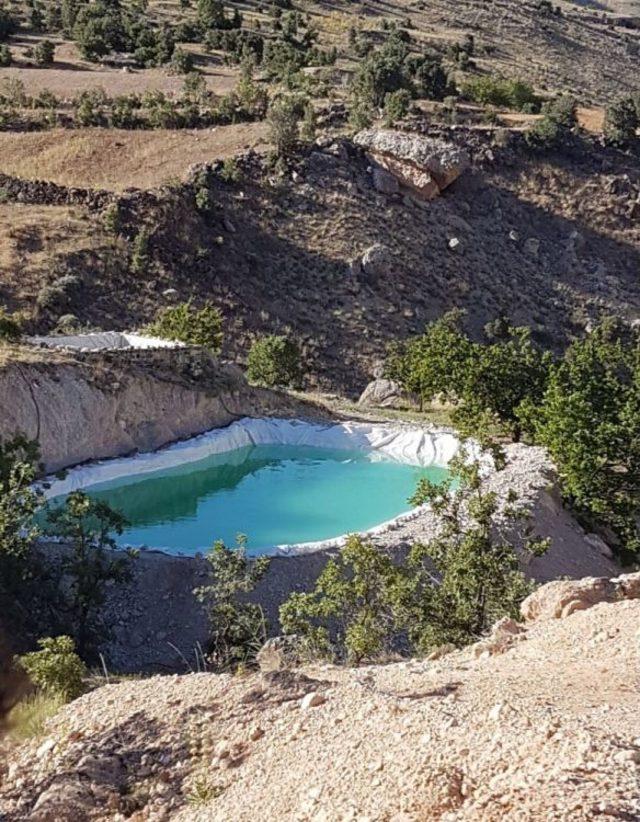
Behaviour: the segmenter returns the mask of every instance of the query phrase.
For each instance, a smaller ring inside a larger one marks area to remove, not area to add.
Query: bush
[[[490,105],[523,111],[534,112],[539,109],[540,103],[531,86],[523,81],[505,79],[493,76],[481,76],[468,79],[462,86],[462,92],[465,97],[483,106]]]
[[[636,106],[632,97],[622,97],[606,108],[604,130],[606,140],[612,144],[622,146],[628,145],[635,140],[640,122]]]
[[[15,342],[19,340],[22,335],[22,331],[21,320],[14,314],[9,314],[5,307],[0,306],[0,341],[11,342]]]
[[[204,347],[216,354],[220,352],[223,338],[222,327],[222,316],[218,308],[207,302],[198,310],[188,301],[161,311],[155,322],[146,328],[147,333],[166,339]]]
[[[194,590],[197,599],[204,605],[208,615],[211,629],[208,651],[209,660],[218,670],[251,663],[266,640],[267,624],[261,606],[245,601],[246,594],[252,592],[268,570],[270,563],[269,557],[248,558],[246,552],[246,539],[239,535],[237,548],[229,548],[221,541],[216,542],[206,557],[210,566],[211,583]]]
[[[531,536],[527,513],[513,494],[500,511],[496,494],[483,490],[479,462],[469,460],[464,447],[450,464],[450,481],[440,486],[422,479],[411,501],[414,506],[429,502],[443,524],[436,538],[425,545],[414,544],[406,560],[396,563],[369,540],[352,534],[337,558],[328,561],[312,592],[292,594],[280,609],[280,619],[284,632],[298,636],[301,650],[313,657],[322,656],[336,657],[356,664],[398,651],[426,653],[448,642],[460,647],[477,640],[502,616],[516,617],[521,600],[533,590],[520,570],[515,544],[520,544],[527,557],[538,556],[548,549],[548,542]],[[495,466],[500,469],[503,459]]]
[[[314,590],[308,593],[293,593],[280,609],[280,622],[285,633],[299,636],[302,650],[311,657],[325,656],[345,659],[354,664],[379,657],[383,651],[389,652],[398,627],[397,613],[402,585],[402,571],[372,542],[357,535],[351,535],[337,557],[329,560],[316,582]]]
[[[171,61],[171,68],[174,73],[189,75],[194,69],[194,59],[192,54],[179,48],[174,51]]]
[[[12,52],[7,45],[4,44],[0,46],[0,67],[9,67],[13,60]]]
[[[251,347],[248,357],[247,377],[252,382],[269,387],[295,387],[299,385],[301,376],[300,353],[297,344],[283,336],[273,335],[268,335],[255,341]]]
[[[63,539],[69,546],[70,552],[62,556],[60,566],[68,581],[64,591],[66,609],[71,615],[75,639],[80,653],[84,655],[89,652],[97,641],[108,634],[109,630],[101,618],[99,610],[105,599],[108,585],[127,583],[131,578],[130,562],[135,553],[116,551],[116,542],[111,533],[121,534],[126,522],[124,518],[105,503],[92,499],[80,490],[70,493],[61,506],[50,511],[47,518],[47,534]]]
[[[40,66],[48,66],[53,63],[55,54],[55,46],[50,40],[42,40],[36,46],[34,52],[34,58],[36,63]]]
[[[299,137],[297,108],[296,101],[291,97],[280,97],[270,104],[267,113],[267,122],[270,142],[273,143],[277,156],[281,158],[287,158],[293,153]]]
[[[87,673],[86,667],[75,651],[75,642],[68,636],[59,636],[54,638],[48,637],[37,640],[40,650],[23,655],[18,658],[18,664],[28,675],[32,683],[45,692],[59,694],[65,702],[71,701],[81,695],[84,689],[83,681]]]
[[[384,107],[384,118],[386,126],[392,126],[399,120],[403,119],[409,113],[411,102],[411,96],[406,89],[401,89],[394,92],[385,94]]]
[[[576,99],[569,95],[565,95],[555,100],[547,102],[541,108],[542,118],[525,133],[525,140],[531,147],[552,148],[560,144],[567,136],[568,132],[575,128],[577,121],[576,113],[577,105]]]

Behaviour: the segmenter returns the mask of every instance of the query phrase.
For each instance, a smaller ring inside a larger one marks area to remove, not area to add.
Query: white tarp
[[[73,335],[34,336],[27,338],[28,343],[53,348],[65,348],[82,349],[94,351],[183,347],[182,343],[168,340],[140,335],[135,333],[112,331]]]
[[[347,422],[323,425],[288,419],[268,418],[258,419],[244,418],[224,428],[213,430],[201,435],[154,452],[138,454],[134,456],[92,463],[69,470],[64,479],[49,478],[50,485],[46,492],[47,499],[104,482],[167,469],[252,445],[296,445],[330,449],[375,452],[402,463],[420,466],[446,466],[458,449],[459,441],[453,433],[442,429],[427,429],[415,426]]]

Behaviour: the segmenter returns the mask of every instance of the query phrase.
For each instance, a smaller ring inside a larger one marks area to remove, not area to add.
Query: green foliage
[[[177,48],[173,53],[171,61],[171,68],[174,73],[189,75],[189,73],[194,71],[194,59],[192,54],[183,50],[184,49]]]
[[[451,479],[438,486],[423,478],[410,502],[415,505],[428,503],[442,522],[438,535],[428,543],[413,545],[407,561],[408,579],[403,608],[409,639],[420,652],[427,652],[448,642],[460,647],[478,639],[502,616],[517,617],[520,603],[534,589],[521,572],[514,544],[518,541],[525,556],[540,556],[548,549],[548,541],[532,537],[527,514],[513,494],[498,520],[498,501],[496,495],[483,489],[480,462],[470,459],[464,447],[450,464]]]
[[[237,162],[234,157],[227,157],[223,162],[222,170],[220,172],[220,176],[222,180],[228,183],[236,183],[240,178],[240,171],[238,167]]]
[[[0,306],[0,341],[11,342],[15,342],[19,340],[22,335],[22,328],[20,318],[14,314],[10,314],[4,306]]]
[[[210,566],[210,583],[194,590],[195,597],[205,606],[210,624],[210,638],[208,648],[209,661],[218,669],[234,667],[252,662],[266,638],[267,624],[262,608],[256,604],[246,601],[246,595],[252,592],[268,570],[270,562],[268,557],[248,558],[246,551],[246,538],[239,534],[236,548],[229,548],[221,541],[216,542],[206,557]]]
[[[291,156],[296,146],[299,136],[297,102],[292,96],[282,96],[272,101],[267,112],[267,122],[270,142],[273,144],[278,157],[285,159]]]
[[[612,103],[605,111],[605,122],[604,127],[605,137],[608,142],[615,145],[624,146],[635,141],[640,121],[636,105],[632,97],[622,97]]]
[[[409,113],[411,102],[411,94],[405,89],[400,89],[394,92],[390,92],[385,95],[384,104],[384,118],[386,126],[392,126],[399,120],[403,119]]]
[[[352,93],[353,99],[363,105],[370,107],[379,107],[383,105],[386,94],[403,89],[412,92],[410,73],[407,69],[406,61],[409,55],[409,48],[398,32],[394,31],[380,50],[370,52],[366,58],[360,63],[352,85]]]
[[[559,470],[565,493],[574,506],[591,520],[608,526],[617,536],[621,550],[629,555],[640,551],[640,334],[616,321],[608,320],[583,339],[573,343],[553,371],[538,414],[536,434],[540,442],[547,446]]]
[[[391,648],[392,641],[399,627],[396,614],[403,590],[403,571],[370,541],[357,535],[351,535],[338,557],[329,560],[319,577],[312,592],[292,594],[280,609],[280,623],[285,633],[297,635],[301,639],[302,649],[311,656],[336,656],[356,664],[366,659],[374,659]]]
[[[38,639],[38,645],[41,649],[18,657],[18,664],[27,674],[32,683],[44,692],[59,694],[66,703],[81,695],[84,690],[84,682],[87,672],[85,665],[75,651],[75,644],[72,638],[68,636],[59,636],[54,638],[50,637]]]
[[[142,226],[134,239],[130,267],[133,274],[144,274],[148,268],[150,260],[149,248],[150,244],[150,231],[146,226]]]
[[[566,138],[569,132],[576,127],[577,121],[576,115],[577,105],[576,99],[569,95],[564,95],[554,100],[544,103],[541,110],[542,116],[525,134],[525,141],[533,147],[546,148],[552,148],[561,144]]]
[[[449,482],[439,486],[422,479],[411,501],[415,506],[428,502],[438,514],[442,526],[429,544],[415,544],[404,562],[394,562],[369,540],[352,534],[338,557],[329,561],[310,593],[293,593],[280,609],[280,621],[284,631],[299,637],[301,649],[311,656],[333,656],[354,663],[377,658],[401,647],[408,651],[424,653],[449,642],[459,647],[479,639],[502,616],[516,616],[521,600],[533,590],[520,570],[515,547],[517,543],[525,555],[538,556],[546,550],[549,542],[532,537],[527,513],[513,494],[501,508],[495,495],[482,489],[480,462],[471,460],[464,448],[450,464],[452,476]]]
[[[493,425],[499,425],[517,439],[521,436],[531,404],[539,403],[548,379],[551,357],[533,345],[529,329],[504,327],[499,339],[485,345],[472,342],[460,327],[461,312],[451,312],[427,327],[424,333],[390,349],[387,370],[388,374],[410,392],[418,394],[422,402],[430,401],[439,396],[455,404],[454,420],[464,433],[474,433]]]
[[[523,81],[508,79],[487,75],[468,78],[462,86],[462,92],[465,97],[484,106],[491,105],[523,111],[534,112],[539,110],[540,103],[531,86]]]
[[[195,308],[191,300],[162,310],[155,321],[145,329],[151,335],[188,344],[203,346],[216,354],[220,352],[223,338],[222,327],[222,316],[218,308],[207,302],[199,309]]]
[[[301,377],[301,361],[299,347],[292,341],[283,336],[275,335],[266,335],[253,343],[249,352],[247,367],[247,377],[252,382],[269,387],[294,387],[299,385]]]
[[[112,533],[121,534],[126,522],[123,516],[104,503],[91,498],[81,491],[70,493],[63,505],[48,512],[46,532],[67,542],[70,550],[62,555],[61,568],[68,580],[65,590],[66,607],[73,621],[75,639],[80,653],[84,655],[91,649],[89,647],[108,631],[97,612],[104,602],[108,585],[127,583],[131,578],[131,561],[134,553],[114,550],[118,547]]]
[[[38,43],[35,48],[34,53],[35,62],[40,66],[48,66],[53,63],[55,54],[55,45],[50,41],[45,39],[39,42]]]
[[[303,142],[311,144],[315,142],[317,134],[317,122],[315,110],[312,103],[308,101],[305,107],[301,125],[300,128],[300,137]]]

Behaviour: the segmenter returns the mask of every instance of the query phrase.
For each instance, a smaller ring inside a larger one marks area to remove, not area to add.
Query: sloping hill
[[[592,579],[569,593],[565,583],[551,583],[535,595],[548,616],[564,599],[566,618],[529,622],[523,630],[508,622],[494,633],[494,641],[437,659],[349,669],[326,666],[245,676],[195,674],[109,684],[73,702],[51,722],[45,736],[10,753],[1,788],[0,810],[7,822],[25,819],[117,820],[124,815],[135,820],[308,820],[369,819],[414,822],[429,820],[552,820],[637,819],[640,812],[640,698],[637,691],[639,599],[592,605],[603,582]],[[628,595],[639,594],[637,575],[628,578]]]

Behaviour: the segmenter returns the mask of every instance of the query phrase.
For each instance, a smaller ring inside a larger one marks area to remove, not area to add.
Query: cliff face
[[[227,424],[241,416],[278,414],[320,417],[322,412],[313,405],[296,401],[283,394],[250,387],[235,367],[221,364],[205,353],[186,350],[137,354],[61,355],[43,355],[39,358],[13,358],[0,369],[0,440],[21,433],[39,441],[45,471],[51,472],[89,460],[115,457],[134,451],[152,450],[173,441]]]

